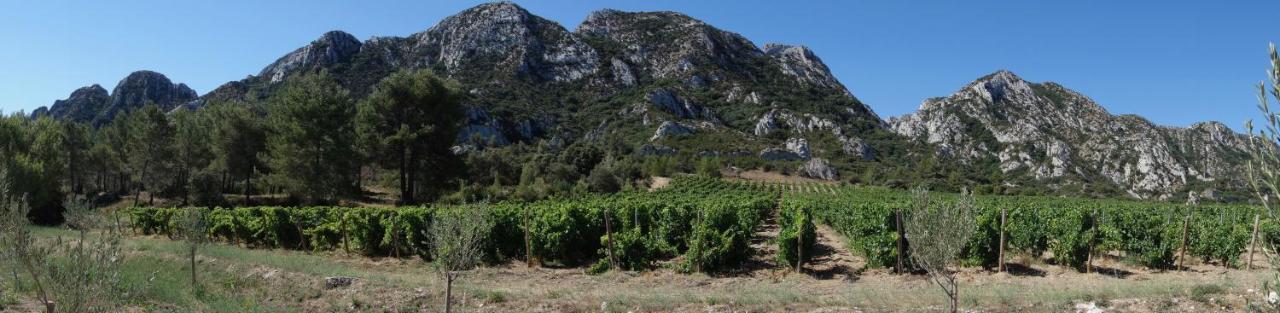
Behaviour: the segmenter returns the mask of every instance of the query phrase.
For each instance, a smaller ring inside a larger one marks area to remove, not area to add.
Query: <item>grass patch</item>
[[[1225,288],[1216,284],[1196,284],[1190,289],[1189,298],[1195,301],[1205,303],[1209,303],[1212,297],[1226,292]]]

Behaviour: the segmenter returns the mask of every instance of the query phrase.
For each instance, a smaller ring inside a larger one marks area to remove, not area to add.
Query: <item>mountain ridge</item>
[[[1168,199],[1192,185],[1213,185],[1199,189],[1226,188],[1216,179],[1235,169],[1213,163],[1235,161],[1240,135],[1218,122],[1207,121],[1183,128],[1157,125],[1144,119],[1114,115],[1088,97],[1052,82],[1029,83],[1008,70],[999,70],[971,82],[952,95],[924,100],[918,111],[885,120],[840,82],[816,53],[805,46],[771,43],[760,46],[742,35],[716,27],[679,12],[627,12],[610,9],[595,10],[571,30],[508,1],[478,5],[445,18],[425,30],[404,36],[375,36],[363,41],[335,29],[269,63],[259,73],[222,85],[197,98],[184,86],[146,73],[130,81],[150,81],[116,88],[108,105],[101,105],[101,92],[74,94],[42,112],[58,118],[88,114],[64,112],[96,111],[94,122],[149,100],[167,109],[197,109],[211,102],[262,102],[291,77],[326,70],[358,99],[366,95],[381,78],[399,69],[430,69],[460,83],[467,96],[467,118],[454,150],[460,153],[520,143],[559,145],[617,139],[632,146],[636,154],[749,155],[772,161],[828,160],[844,171],[857,171],[876,166],[908,167],[919,158],[938,158],[964,165],[993,158],[999,166],[992,175],[1025,176],[1060,190],[1108,182],[1132,197]],[[1062,129],[1136,133],[1105,140]],[[1125,143],[1148,150],[1106,150],[1097,145]],[[1133,162],[1105,163],[1105,156],[1134,158]],[[1009,119],[1009,115],[1051,116],[1055,119]],[[1178,161],[1170,166],[1152,165],[1157,161]],[[1196,144],[1229,145],[1225,150]],[[1006,149],[1007,143],[1027,146]],[[901,148],[915,143],[924,148]],[[935,151],[930,156],[915,150]]]

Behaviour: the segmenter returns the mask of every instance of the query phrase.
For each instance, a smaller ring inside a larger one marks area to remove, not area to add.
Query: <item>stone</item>
[[[344,277],[339,276],[335,277],[327,277],[324,281],[324,289],[329,290],[331,289],[342,288],[350,286],[356,281],[356,278],[348,277]]]
[[[827,160],[820,158],[813,158],[797,169],[797,171],[802,176],[817,179],[832,181],[838,180],[838,176],[836,171]]]
[[[661,124],[657,129],[654,134],[649,140],[650,142],[660,140],[660,139],[690,135],[696,132],[693,128],[676,122],[666,121]]]
[[[800,159],[809,159],[812,157],[812,153],[809,144],[807,140],[802,138],[788,138],[785,144],[787,150],[792,152],[796,154]]]
[[[760,158],[770,161],[790,161],[801,160],[801,156],[794,152],[786,149],[776,148],[766,148],[759,153]]]

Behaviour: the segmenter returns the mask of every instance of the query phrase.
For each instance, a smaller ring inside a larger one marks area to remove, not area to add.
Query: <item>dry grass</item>
[[[725,277],[678,273],[670,268],[641,273],[613,272],[598,276],[586,275],[582,269],[528,268],[519,262],[484,267],[466,275],[456,290],[462,300],[454,304],[469,312],[624,312],[937,312],[945,308],[945,300],[940,291],[922,276],[895,276],[882,269],[857,269],[846,276],[828,278],[809,272],[802,274],[786,271],[756,271]],[[310,253],[282,250],[253,250],[227,245],[211,245],[201,253],[200,266],[208,282],[202,296],[194,296],[185,284],[182,243],[160,238],[128,238],[126,245],[137,265],[126,268],[133,277],[161,276],[144,295],[146,301],[130,304],[133,311],[160,311],[186,309],[193,311],[303,311],[307,312],[358,311],[376,312],[435,311],[442,307],[443,286],[438,275],[416,259],[374,259],[331,253]],[[1072,312],[1077,303],[1092,302],[1112,312],[1233,312],[1242,310],[1247,299],[1261,299],[1255,290],[1274,274],[1268,270],[1243,271],[1199,264],[1188,272],[1154,272],[1125,268],[1131,274],[1123,278],[1098,273],[1086,274],[1042,264],[1032,264],[1019,275],[968,269],[962,272],[962,307],[983,312]],[[327,291],[321,287],[323,279],[330,276],[358,277],[356,285]],[[64,230],[40,229],[41,236],[66,235]],[[861,265],[861,261],[837,251],[838,258]],[[828,238],[821,242],[838,242],[839,238]],[[27,308],[19,303],[9,309]],[[1104,267],[1122,266],[1103,262]]]

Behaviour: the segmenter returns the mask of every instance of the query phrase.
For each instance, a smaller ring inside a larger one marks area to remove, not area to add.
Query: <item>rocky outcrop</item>
[[[800,138],[787,138],[784,148],[769,148],[765,149],[760,152],[760,157],[766,160],[775,161],[783,161],[808,160],[812,158],[812,152],[807,140]]]
[[[847,156],[855,157],[862,160],[874,160],[874,150],[860,138],[847,136],[843,127],[834,121],[809,114],[794,114],[788,111],[773,109],[756,120],[754,130],[754,135],[762,137],[783,129],[789,130],[794,134],[802,135],[823,132],[829,133],[840,144],[842,152]]]
[[[759,154],[759,158],[769,161],[789,161],[802,160],[800,155],[792,151],[786,149],[778,148],[769,148],[762,150]]]
[[[510,144],[511,140],[505,135],[505,128],[502,122],[488,112],[483,109],[475,107],[471,107],[466,110],[467,121],[458,134],[458,141],[462,143],[480,147],[487,146],[501,146]]]
[[[601,10],[591,13],[574,32],[582,37],[615,43],[619,47],[622,60],[634,65],[636,69],[654,78],[682,81],[689,87],[699,88],[723,79],[731,73],[743,73],[751,67],[745,63],[763,54],[753,43],[740,35],[715,28],[703,22],[675,12],[626,12],[615,10]]]
[[[656,141],[661,139],[682,136],[694,134],[695,132],[694,128],[679,123],[668,121],[661,124],[649,139],[650,142]]]
[[[807,140],[800,138],[787,138],[789,139],[785,142],[786,150],[790,151],[794,153],[802,159],[809,159],[812,157],[812,153],[811,149]]]
[[[647,94],[648,101],[655,107],[672,114],[679,118],[686,119],[704,119],[710,121],[717,121],[713,114],[706,108],[702,106],[689,103],[671,91],[666,89],[657,89]]]
[[[1114,116],[1087,97],[1054,83],[1030,83],[1007,71],[1000,71],[975,81],[949,97],[926,100],[917,112],[890,121],[896,133],[932,144],[940,155],[966,163],[975,163],[983,159],[997,162],[1001,172],[1026,175],[1038,180],[1054,180],[1072,184],[1112,184],[1138,198],[1166,199],[1173,196],[1193,181],[1211,181],[1228,177],[1239,168],[1228,159],[1237,159],[1245,153],[1244,138],[1218,123],[1204,123],[1185,128],[1157,126],[1137,116]]]
[[[197,99],[196,92],[184,84],[175,84],[162,74],[150,71],[139,71],[131,74],[119,82],[111,94],[112,98],[111,106],[107,109],[111,114],[117,111],[136,108],[149,104],[155,104],[163,110],[171,109],[176,106]]]
[[[162,74],[145,70],[132,73],[117,83],[112,92],[108,94],[106,90],[97,84],[77,89],[66,99],[57,101],[49,108],[41,111],[40,115],[47,115],[56,119],[87,123],[98,126],[111,122],[118,113],[130,111],[148,105],[155,105],[167,112],[197,99],[196,92],[184,84],[175,84]]]
[[[796,170],[801,176],[810,178],[833,181],[838,180],[837,172],[830,164],[827,160],[820,158],[815,158],[810,160]]]
[[[260,72],[259,76],[267,78],[273,83],[282,81],[289,75],[295,72],[325,67],[347,61],[361,50],[362,43],[353,36],[345,32],[339,31],[331,31],[326,33],[306,46],[293,51],[269,65]]]
[[[479,5],[447,18],[425,32],[410,36],[411,61],[418,66],[424,67],[438,65],[453,75],[465,75],[469,72],[492,73],[515,73],[518,77],[559,82],[576,80],[595,73],[599,69],[600,58],[594,49],[556,23],[531,14],[523,8],[508,2],[499,2]]]
[[[844,86],[834,78],[827,66],[807,47],[771,43],[764,46],[765,54],[778,61],[781,66],[781,73],[794,77],[803,85],[811,85],[826,88],[843,90],[847,93]]]
[[[83,123],[93,121],[111,102],[111,98],[106,89],[97,84],[80,88],[72,92],[67,99],[55,101],[53,105],[48,108],[47,115],[56,119],[68,120]]]

